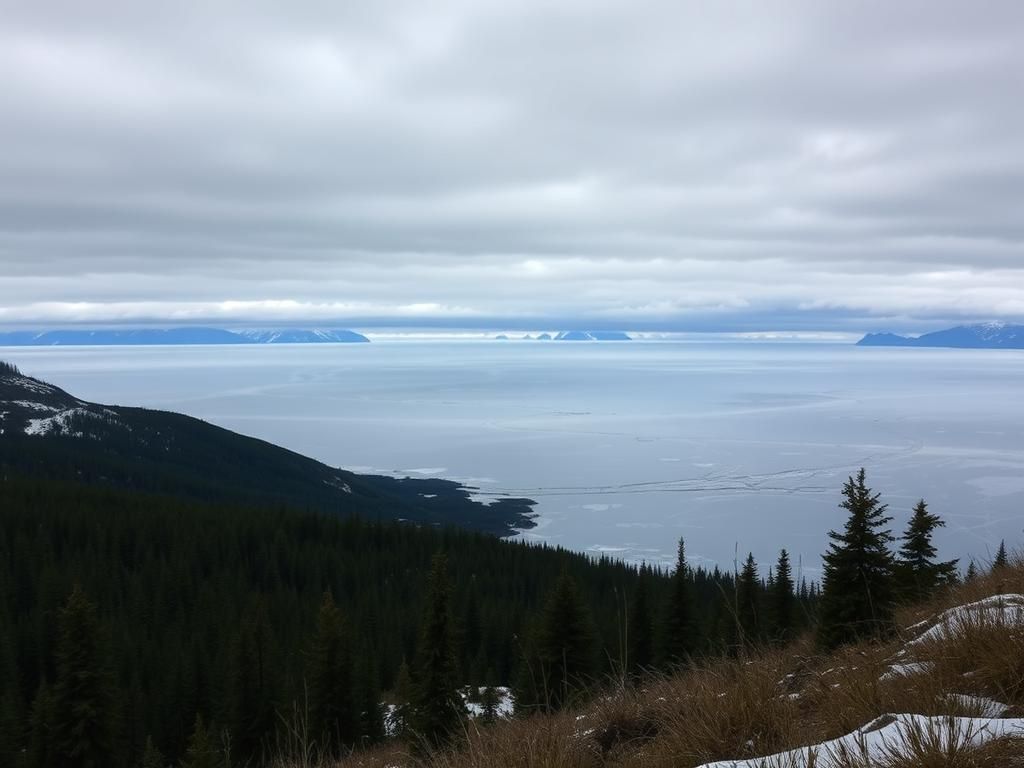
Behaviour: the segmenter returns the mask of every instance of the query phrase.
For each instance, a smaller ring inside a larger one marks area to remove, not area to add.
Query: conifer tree
[[[155,746],[151,737],[147,735],[141,763],[141,768],[166,768],[166,764],[164,756]]]
[[[392,731],[397,735],[402,735],[411,727],[412,702],[415,696],[409,664],[403,658],[396,675],[393,693],[396,701],[395,706],[391,714]]]
[[[995,558],[992,564],[992,570],[994,571],[1006,567],[1008,563],[1008,558],[1004,539],[1001,542]]]
[[[356,681],[356,694],[355,699],[358,709],[357,723],[358,729],[358,742],[364,746],[378,743],[384,740],[386,733],[384,721],[384,711],[380,699],[378,667],[372,653],[361,654],[366,661],[359,665]]]
[[[465,715],[465,709],[458,690],[457,667],[454,648],[454,635],[450,604],[450,587],[447,568],[447,558],[442,552],[434,556],[428,581],[425,607],[418,642],[414,681],[413,719],[415,744],[436,747],[443,745],[454,736]]]
[[[793,636],[795,620],[794,611],[795,603],[794,584],[789,556],[786,549],[781,549],[775,570],[775,577],[771,587],[772,610],[774,625],[774,638],[777,642],[784,643]]]
[[[756,563],[751,552],[747,557],[737,583],[737,606],[736,610],[737,630],[737,649],[754,644],[760,639],[761,631],[760,610],[759,605],[760,583]]]
[[[205,724],[201,715],[197,714],[184,758],[181,764],[181,768],[220,768],[221,760],[213,736]]]
[[[664,627],[664,636],[663,643],[665,660],[670,664],[682,664],[692,656],[697,647],[693,607],[690,585],[690,571],[686,561],[684,540],[680,538],[678,543],[676,566],[672,577]]]
[[[0,695],[0,765],[15,765],[16,756],[20,754],[22,737],[18,697],[8,682],[6,689]]]
[[[44,680],[40,685],[33,700],[30,713],[29,728],[28,763],[31,768],[50,768],[55,762],[54,746],[52,742],[54,718],[54,699],[50,688]]]
[[[12,640],[7,633],[14,627],[3,611],[0,604],[0,765],[15,765],[16,755],[20,754],[22,742],[21,696],[18,687],[18,672]],[[4,586],[0,582],[0,590]]]
[[[965,582],[970,582],[976,579],[978,574],[975,563],[972,559],[968,566],[965,577]]]
[[[544,688],[542,704],[549,709],[558,709],[569,703],[575,693],[589,683],[595,671],[596,661],[595,633],[590,611],[580,595],[575,580],[564,570],[553,588],[542,610],[537,638],[537,648]]]
[[[894,540],[886,526],[892,519],[885,514],[887,505],[881,503],[879,495],[866,486],[865,471],[862,467],[855,478],[851,476],[844,486],[841,507],[849,513],[843,532],[829,531],[830,549],[824,556],[824,572],[819,615],[818,641],[826,648],[833,648],[846,642],[886,633],[892,628],[894,593],[894,559],[887,546]]]
[[[496,688],[489,685],[483,688],[480,698],[481,713],[478,719],[482,724],[487,725],[492,724],[497,720],[500,701],[500,695]]]
[[[635,675],[651,668],[653,661],[653,623],[650,609],[646,571],[642,568],[630,602],[629,619],[627,626],[627,652],[628,670]]]
[[[58,615],[58,634],[55,656],[56,677],[53,688],[51,737],[53,750],[60,765],[67,768],[101,768],[115,763],[115,725],[116,699],[107,646],[96,609],[77,585]]]
[[[935,561],[936,549],[932,542],[933,533],[936,528],[945,526],[945,521],[929,511],[926,503],[922,498],[916,505],[906,531],[901,538],[902,543],[899,554],[898,569],[901,577],[904,594],[909,600],[918,601],[931,594],[938,585],[952,581],[955,575],[957,560],[939,562]]]
[[[483,631],[479,605],[478,592],[475,577],[474,577],[463,616],[462,625],[462,654],[464,658],[471,659],[475,662],[483,649],[482,644]],[[481,674],[484,670],[478,670]]]
[[[337,754],[342,746],[354,744],[357,719],[353,699],[353,665],[350,636],[342,616],[329,591],[323,597],[318,614],[316,630],[311,645],[308,674],[310,725],[315,736],[331,754]]]
[[[243,619],[234,640],[229,671],[229,702],[230,728],[233,744],[243,762],[253,761],[262,750],[264,738],[271,734],[274,723],[274,712],[270,687],[270,627],[262,601],[258,601]]]

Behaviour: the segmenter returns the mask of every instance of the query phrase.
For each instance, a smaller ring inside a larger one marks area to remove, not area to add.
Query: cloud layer
[[[602,2],[276,3],[184,0],[170,4],[51,0],[41,3],[0,3],[0,100],[0,324],[141,321],[305,321],[453,325],[542,325],[565,318],[633,328],[922,328],[955,319],[1024,318],[1024,106],[1018,79],[1024,68],[1024,6],[1016,2],[795,3]]]

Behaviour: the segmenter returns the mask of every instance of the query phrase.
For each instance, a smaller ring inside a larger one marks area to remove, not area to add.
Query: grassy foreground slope
[[[1024,764],[1024,644],[1024,564],[1019,557],[1008,566],[951,589],[924,604],[905,607],[899,614],[900,633],[890,642],[852,645],[832,654],[820,654],[809,635],[781,650],[767,650],[738,659],[706,661],[673,675],[650,678],[637,688],[610,685],[606,695],[579,709],[480,727],[471,724],[463,742],[456,749],[417,760],[400,747],[359,755],[327,768],[421,766],[433,768],[636,768],[652,766],[684,768],[715,763],[716,768],[788,768],[947,767],[987,766],[1005,768]],[[880,734],[886,743],[867,757],[826,742],[849,735],[844,745],[877,746]],[[279,768],[312,765],[281,758]]]

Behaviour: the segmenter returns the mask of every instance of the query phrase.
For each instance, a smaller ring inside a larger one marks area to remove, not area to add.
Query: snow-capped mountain
[[[631,340],[628,334],[620,331],[584,331],[575,330],[571,331],[564,331],[557,334],[553,339],[559,341],[627,341]]]
[[[1000,322],[978,324],[961,326],[925,334],[918,337],[910,337],[887,333],[868,334],[857,343],[861,346],[939,347],[977,349],[1024,349],[1024,326],[1007,324]]]
[[[242,330],[235,332],[240,335],[257,343],[361,343],[370,341],[364,336],[350,330],[328,329],[280,329],[276,330]]]

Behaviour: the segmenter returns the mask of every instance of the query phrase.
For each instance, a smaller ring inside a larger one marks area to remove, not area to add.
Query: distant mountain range
[[[206,327],[181,327],[166,329],[126,329],[27,331],[0,332],[0,346],[39,346],[184,345],[302,343],[350,343],[369,342],[368,338],[351,330],[337,329],[311,329],[242,330],[236,331]]]
[[[181,414],[131,407],[101,405],[83,401],[55,386],[20,373],[14,366],[0,362],[0,478],[9,470],[44,477],[49,482],[81,482],[199,500],[263,506],[281,505],[344,515],[358,515],[366,519],[401,520],[422,525],[451,525],[503,536],[534,526],[531,500],[503,497],[488,505],[470,499],[472,489],[448,480],[362,475],[338,469],[264,441],[239,434]]]
[[[1024,349],[1024,326],[1001,323],[986,323],[971,325],[959,326],[914,337],[903,336],[890,333],[881,333],[867,334],[858,342],[858,346],[915,347],[981,349]]]
[[[630,341],[631,337],[626,333],[618,331],[583,331],[576,330],[572,331],[564,331],[557,334],[553,339],[557,341]]]
[[[558,332],[553,336],[548,333],[541,333],[536,336],[527,334],[520,338],[529,341],[548,341],[552,340],[561,341],[628,341],[632,340],[628,334],[618,331],[586,331],[573,330]],[[505,334],[500,334],[494,337],[495,340],[510,340],[509,336]]]

